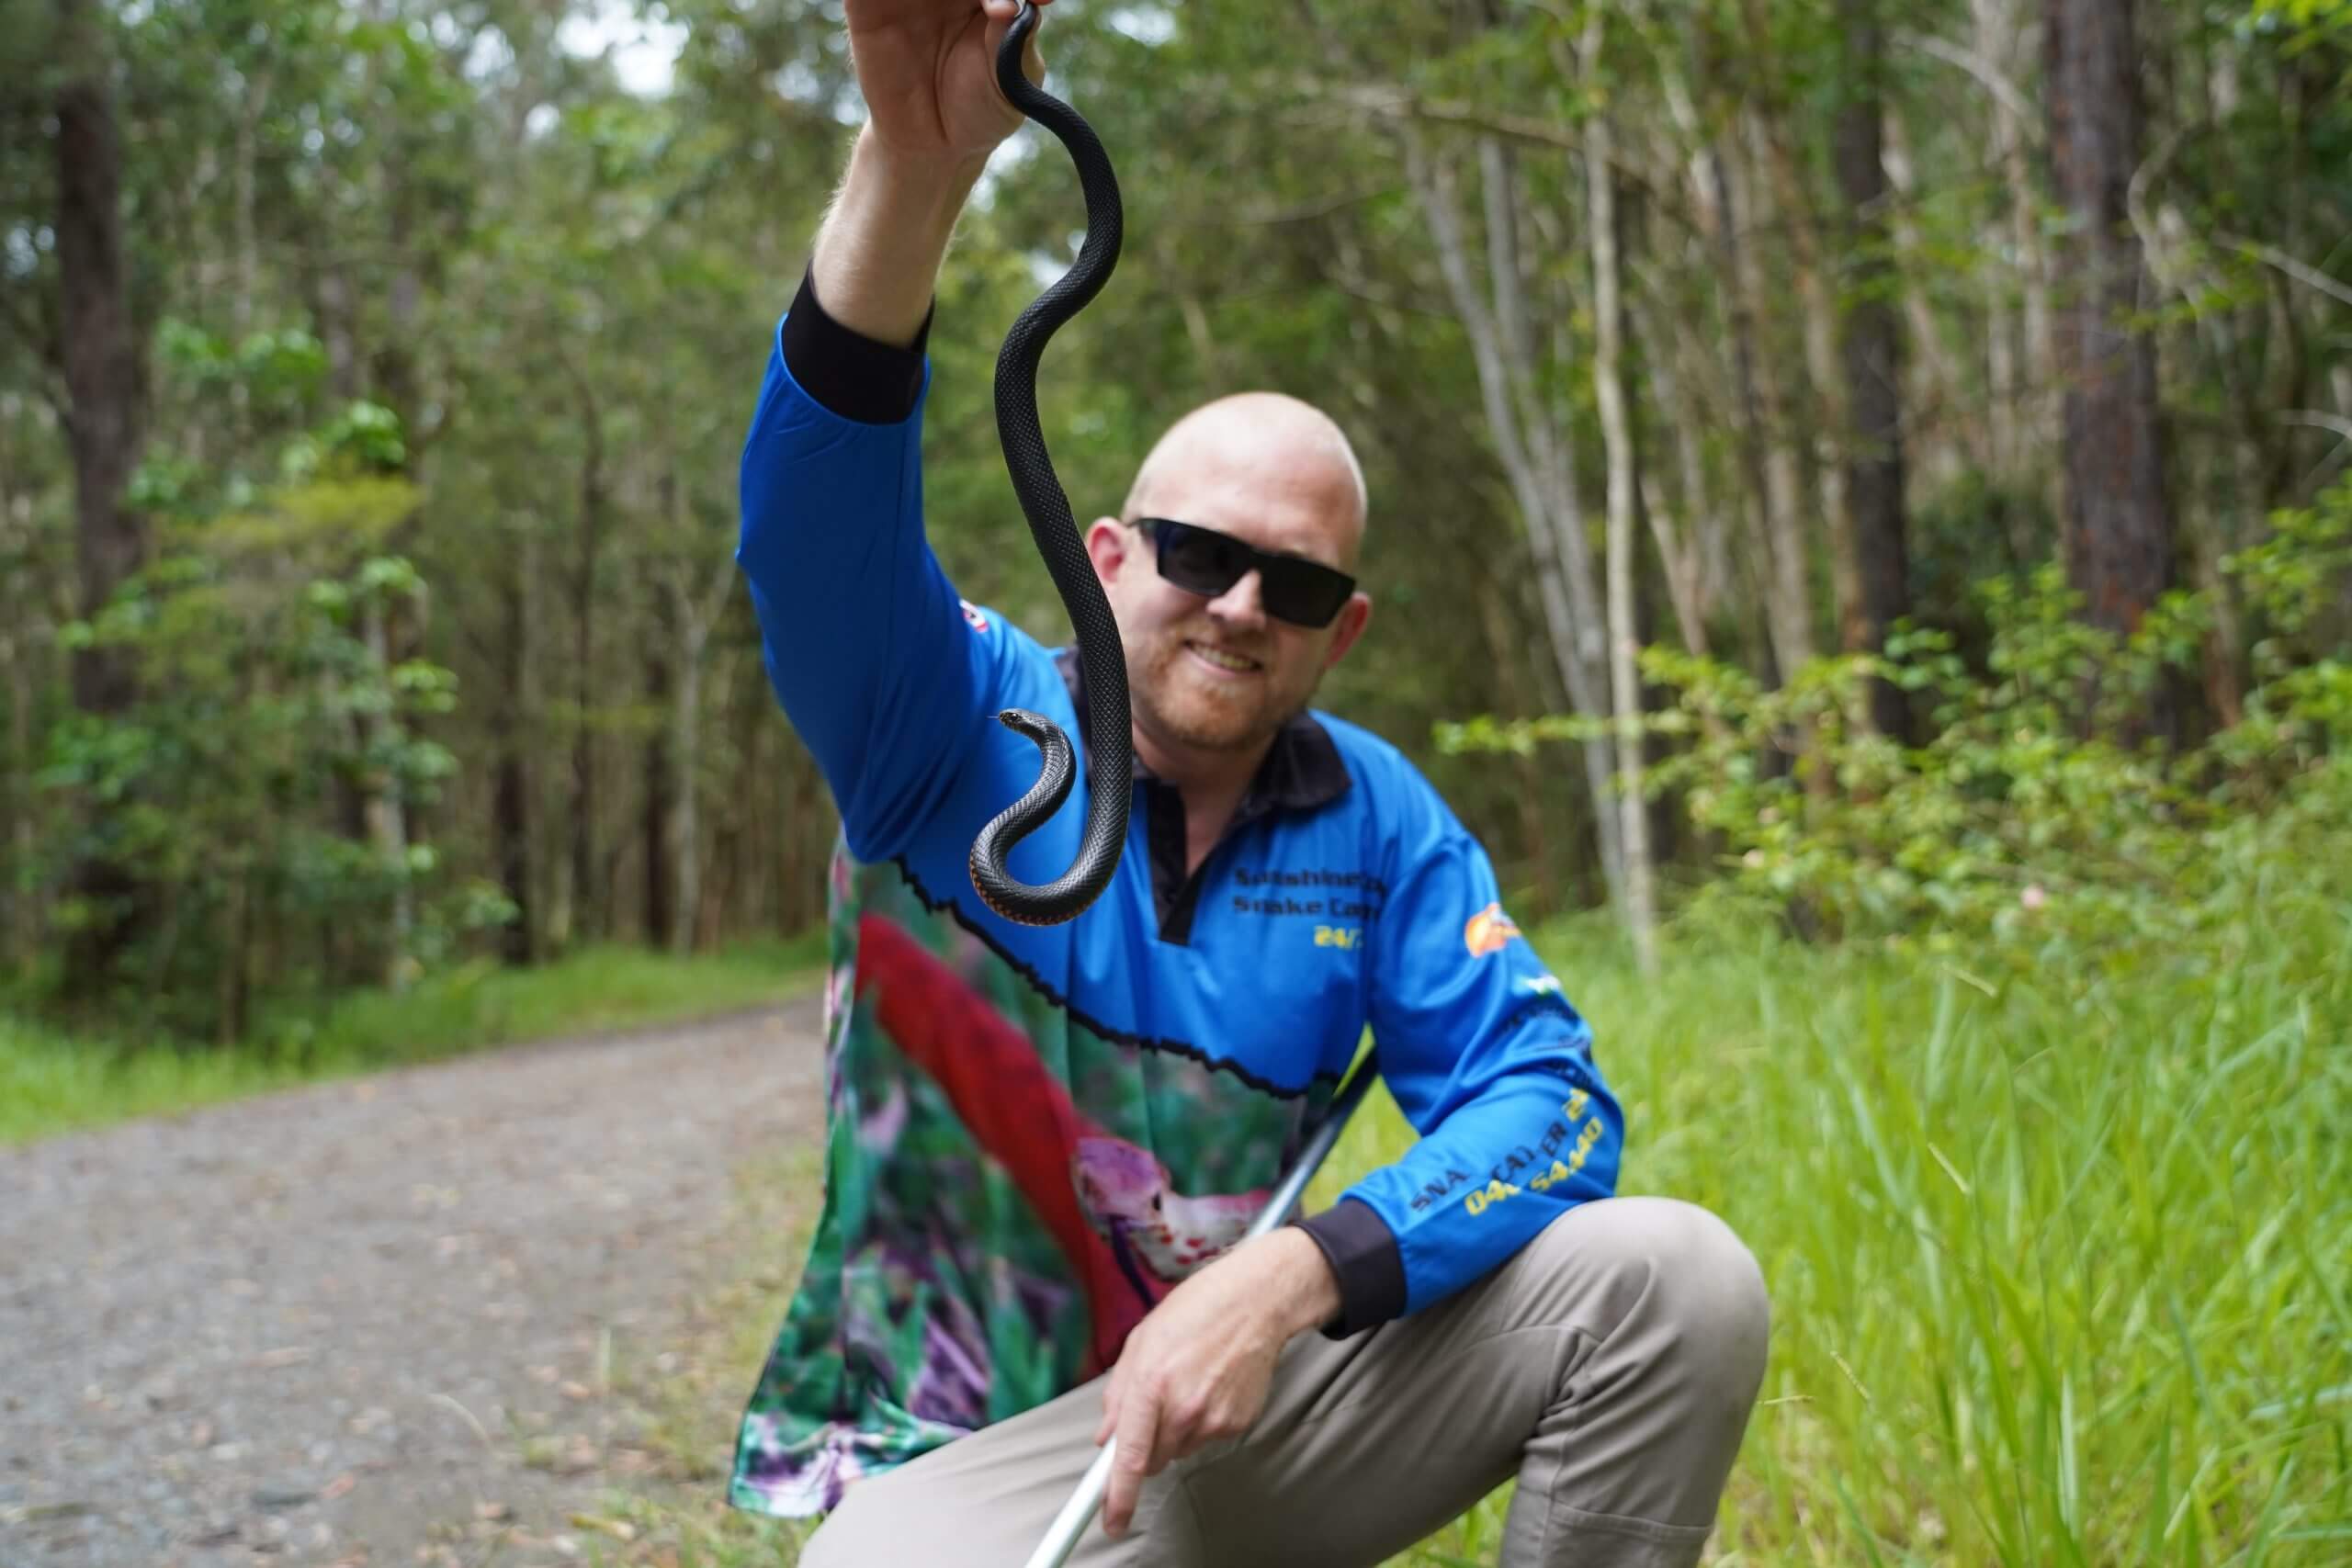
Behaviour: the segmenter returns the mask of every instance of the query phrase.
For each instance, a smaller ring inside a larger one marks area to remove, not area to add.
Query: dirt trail
[[[226,1565],[558,1562],[583,1550],[567,1523],[590,1487],[610,1486],[620,1406],[604,1392],[609,1358],[657,1363],[680,1333],[691,1280],[728,1224],[735,1169],[814,1139],[823,1118],[818,999],[715,1022],[532,1046],[0,1151],[0,1568],[221,1568]]]

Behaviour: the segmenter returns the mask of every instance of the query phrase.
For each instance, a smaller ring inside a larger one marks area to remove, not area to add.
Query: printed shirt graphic
[[[1235,1244],[1323,1117],[1367,1027],[1386,1088],[1421,1136],[1407,1156],[1358,1180],[1333,1210],[1301,1222],[1332,1259],[1345,1303],[1333,1336],[1427,1307],[1489,1271],[1567,1207],[1613,1191],[1623,1130],[1582,1021],[1504,912],[1487,858],[1402,753],[1359,728],[1318,712],[1307,723],[1345,770],[1327,798],[1242,819],[1200,868],[1181,931],[1163,925],[1140,798],[1116,876],[1092,908],[1061,926],[1022,928],[989,912],[970,887],[966,858],[978,828],[1035,783],[1036,750],[993,717],[1008,705],[1037,710],[1080,739],[1079,713],[1052,651],[951,588],[923,536],[918,447],[929,366],[911,416],[878,424],[839,416],[801,389],[780,344],[772,354],[744,453],[740,549],[777,697],[827,778],[843,824],[831,874],[824,1197],[804,1271],[741,1423],[729,1495],[735,1506],[787,1517],[829,1510],[850,1483],[1051,1399],[1107,1369],[1133,1327],[1176,1283]],[[1010,855],[1013,874],[1041,884],[1069,867],[1085,818],[1084,776],[1060,812]]]

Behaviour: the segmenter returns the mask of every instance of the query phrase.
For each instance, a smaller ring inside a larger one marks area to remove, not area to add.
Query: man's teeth
[[[1194,643],[1187,645],[1194,651],[1209,661],[1222,668],[1238,671],[1253,671],[1258,667],[1255,660]]]

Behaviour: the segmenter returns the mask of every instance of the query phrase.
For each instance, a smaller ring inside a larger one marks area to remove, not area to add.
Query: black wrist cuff
[[[927,313],[911,347],[902,348],[870,338],[842,325],[824,312],[814,293],[812,269],[806,272],[782,328],[782,353],[793,379],[818,403],[842,418],[874,425],[900,423],[912,414],[922,389],[928,334],[936,306]]]
[[[1375,1212],[1361,1200],[1350,1198],[1298,1224],[1322,1249],[1333,1270],[1341,1295],[1341,1312],[1320,1330],[1329,1339],[1340,1339],[1402,1315],[1406,1305],[1406,1283],[1400,1253],[1394,1234]]]

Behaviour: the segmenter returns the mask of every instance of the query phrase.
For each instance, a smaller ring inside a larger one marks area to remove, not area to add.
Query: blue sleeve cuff
[[[902,348],[862,335],[828,316],[815,296],[812,270],[807,271],[781,329],[782,355],[793,379],[817,403],[841,418],[869,424],[899,424],[912,415],[922,389],[927,338],[934,310],[927,313],[911,347]]]
[[[1359,1199],[1346,1198],[1327,1211],[1299,1222],[1300,1227],[1318,1245],[1333,1270],[1341,1298],[1341,1312],[1320,1330],[1328,1339],[1340,1340],[1403,1314],[1408,1300],[1402,1258],[1394,1234],[1373,1208]]]

